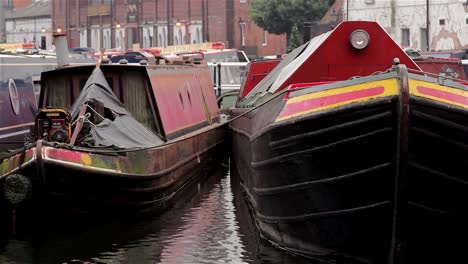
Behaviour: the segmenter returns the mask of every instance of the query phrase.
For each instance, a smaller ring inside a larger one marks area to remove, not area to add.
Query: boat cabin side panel
[[[217,105],[216,98],[209,73],[209,69],[205,65],[201,66],[178,66],[169,65],[162,67],[148,67],[151,82],[156,99],[163,128],[165,132],[166,138],[170,139],[195,130],[212,123],[215,120],[219,118],[219,109]]]
[[[275,68],[282,60],[277,59],[273,59],[275,60],[254,61],[250,63],[247,70],[247,75],[241,87],[240,94],[240,98],[244,98],[247,94]]]
[[[40,75],[41,71],[51,69],[54,65],[40,59],[33,59],[22,57],[12,56],[6,57],[0,56],[0,65],[1,69],[0,76],[0,111],[1,115],[0,122],[0,152],[4,150],[18,147],[22,145],[26,137],[29,137],[30,127],[32,127],[37,108],[37,101],[40,90]]]
[[[414,60],[422,70],[426,72],[432,73],[438,76],[443,75],[452,78],[463,80],[468,80],[464,70],[461,60],[454,58],[447,59],[443,58],[423,58],[425,59]]]

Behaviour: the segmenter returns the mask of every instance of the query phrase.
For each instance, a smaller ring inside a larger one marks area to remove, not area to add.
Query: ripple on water
[[[76,227],[65,224],[58,226],[50,226],[21,237],[14,236],[0,241],[0,264],[18,263],[100,263],[104,264],[129,263],[175,263],[179,264],[190,263],[300,263],[304,261],[276,249],[266,242],[258,239],[258,234],[253,224],[247,208],[238,188],[238,184],[234,184],[226,170],[221,170],[220,173],[211,175],[195,186],[189,194],[168,211],[160,215],[140,220],[119,220]]]

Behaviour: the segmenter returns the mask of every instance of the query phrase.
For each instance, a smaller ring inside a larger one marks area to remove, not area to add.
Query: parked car
[[[95,53],[96,51],[96,50],[92,48],[83,47],[79,47],[77,48],[73,48],[69,49],[69,52],[75,54],[82,54]]]

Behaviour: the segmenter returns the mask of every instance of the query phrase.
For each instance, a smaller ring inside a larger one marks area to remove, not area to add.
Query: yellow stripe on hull
[[[435,101],[460,107],[468,110],[468,91],[441,85],[440,84],[412,79],[409,79],[409,86],[410,94],[414,96],[421,97]]]
[[[277,122],[304,115],[311,113],[335,108],[355,103],[359,103],[381,98],[397,95],[399,92],[398,78],[391,78],[393,79],[388,79],[363,83],[344,87],[314,92],[291,98],[287,102],[279,116],[274,122]],[[377,93],[370,93],[366,95],[365,91],[375,89],[380,88],[381,90]],[[331,103],[330,98],[335,98]],[[342,98],[337,98],[337,96],[342,96]],[[360,92],[364,92],[365,93],[357,94]]]

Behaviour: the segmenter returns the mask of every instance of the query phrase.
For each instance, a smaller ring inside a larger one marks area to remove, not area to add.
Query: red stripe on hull
[[[383,93],[385,89],[381,86],[377,87],[362,90],[347,92],[339,94],[320,97],[318,98],[314,98],[286,105],[286,106],[279,118],[292,115],[301,112],[318,108],[340,103],[373,96],[378,95]]]
[[[51,159],[62,160],[69,162],[75,163],[79,163],[78,164],[82,162],[81,155],[82,153],[80,152],[62,149],[51,148],[47,148],[47,157]],[[88,155],[90,154],[85,153]]]
[[[415,88],[422,94],[428,95],[434,97],[440,98],[446,100],[468,106],[468,97],[466,96],[461,95],[444,91],[439,90],[431,88],[419,86]]]

